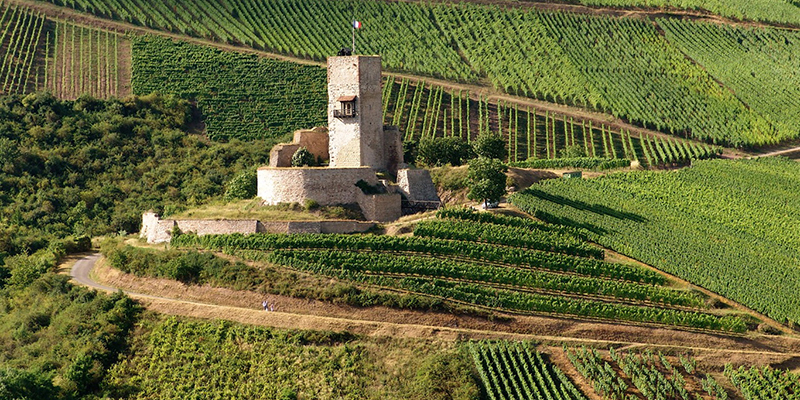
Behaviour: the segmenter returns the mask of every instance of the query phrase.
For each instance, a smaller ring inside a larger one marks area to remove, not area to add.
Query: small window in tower
[[[341,118],[352,117],[356,116],[356,109],[355,105],[356,101],[356,96],[343,96],[338,98],[338,102],[341,104],[339,110],[334,110],[334,117]]]

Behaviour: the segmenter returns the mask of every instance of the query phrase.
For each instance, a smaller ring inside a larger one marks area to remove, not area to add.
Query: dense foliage
[[[106,382],[118,390],[111,395],[134,399],[228,398],[245,399],[294,399],[473,400],[478,398],[479,390],[471,372],[469,357],[449,346],[387,339],[363,339],[349,334],[317,331],[290,331],[219,322],[195,322],[171,318],[164,321],[150,322],[146,332],[133,348],[133,356],[115,366]]]
[[[297,129],[323,125],[326,120],[326,73],[324,69],[314,66],[296,64],[274,59],[260,58],[256,55],[222,51],[208,47],[152,36],[132,38],[133,67],[132,89],[135,94],[145,95],[153,92],[168,93],[186,99],[196,100],[203,117],[207,134],[214,140],[238,138],[244,140],[281,137]]]
[[[467,197],[472,200],[483,202],[484,206],[488,206],[488,203],[498,203],[506,193],[506,178],[507,167],[498,159],[492,159],[484,157],[478,157],[469,161],[468,172],[468,181],[467,186],[469,190]]]
[[[544,359],[541,354],[533,348],[531,344],[524,342],[471,342],[467,345],[478,370],[486,393],[491,400],[531,399],[550,400],[585,400],[586,396],[582,394],[558,367]]]
[[[152,209],[158,211],[199,204],[222,194],[225,182],[244,167],[264,163],[270,143],[257,141],[246,144],[236,141],[227,144],[211,143],[199,136],[183,132],[191,113],[190,104],[172,97],[152,96],[106,101],[83,97],[75,101],[60,101],[47,94],[31,94],[24,97],[8,96],[0,98],[0,214],[0,253],[16,254],[30,252],[46,247],[49,240],[70,235],[96,235],[118,231],[138,232],[142,212]]]
[[[800,322],[800,272],[797,268],[797,261],[800,257],[800,231],[793,228],[800,223],[796,210],[800,209],[800,164],[786,159],[772,158],[738,161],[700,161],[691,168],[669,173],[635,172],[611,175],[591,180],[556,180],[545,182],[513,197],[511,201],[524,210],[545,219],[587,228],[594,240],[605,246],[674,274],[746,305],[783,322]]]
[[[141,309],[121,292],[110,296],[69,284],[67,276],[45,273],[25,286],[17,285],[6,288],[0,297],[0,382],[0,397],[12,399],[72,399],[101,390],[101,383],[108,367],[119,360],[120,355],[126,350],[128,337]]]

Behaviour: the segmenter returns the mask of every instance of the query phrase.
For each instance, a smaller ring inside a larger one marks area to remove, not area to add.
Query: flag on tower
[[[362,27],[362,23],[359,21],[353,21],[353,28],[356,29],[360,29]]]

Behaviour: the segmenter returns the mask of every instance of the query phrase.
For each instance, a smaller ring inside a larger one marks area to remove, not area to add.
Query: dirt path
[[[265,312],[260,308],[261,294],[206,286],[186,285],[170,280],[135,277],[107,267],[98,254],[90,254],[81,258],[69,269],[73,279],[80,284],[107,291],[124,290],[128,295],[141,301],[150,309],[164,314],[230,320],[243,323],[281,328],[347,331],[369,336],[428,338],[451,340],[470,338],[531,340],[558,345],[565,343],[572,345],[586,344],[598,347],[646,347],[697,353],[727,354],[733,358],[766,360],[774,364],[791,362],[800,358],[800,340],[791,337],[750,334],[745,336],[728,335],[721,333],[680,331],[661,327],[619,325],[566,318],[534,316],[506,316],[510,320],[501,322],[461,315],[388,309],[383,307],[359,308],[281,296],[268,296],[280,307],[277,311]]]

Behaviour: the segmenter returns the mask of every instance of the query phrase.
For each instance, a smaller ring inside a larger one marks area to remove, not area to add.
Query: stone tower
[[[397,146],[384,132],[382,120],[381,85],[381,60],[379,56],[360,56],[340,56],[328,58],[328,118],[330,167],[336,168],[345,167],[369,167],[379,170],[386,170],[390,167],[388,159],[393,157],[386,152]]]

